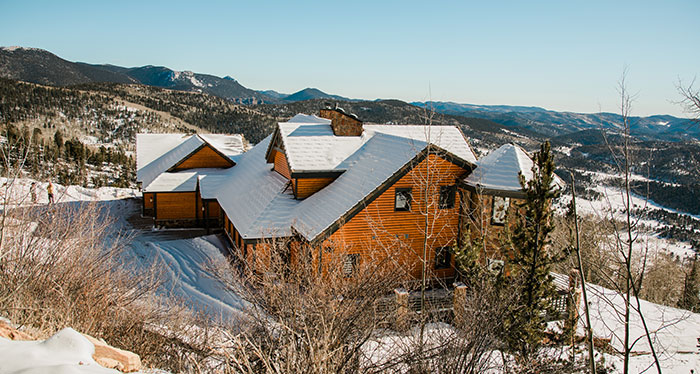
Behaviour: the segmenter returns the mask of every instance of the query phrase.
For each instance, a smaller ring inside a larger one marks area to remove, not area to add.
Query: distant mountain
[[[497,112],[501,113],[518,112],[546,112],[546,109],[538,107],[515,106],[501,105],[483,105],[465,104],[450,102],[437,102],[431,101],[429,102],[414,102],[410,104],[423,107],[427,105],[433,108],[437,112],[449,114],[459,115],[466,112],[477,111]]]
[[[280,100],[285,98],[289,96],[289,94],[280,93],[276,91],[272,90],[265,90],[263,91],[258,91],[258,92],[263,94]]]
[[[361,101],[326,93],[316,88],[307,88],[289,95],[270,90],[266,91],[257,91],[246,88],[230,76],[220,77],[188,71],[175,71],[166,67],[150,65],[130,68],[112,65],[100,65],[67,61],[45,50],[19,47],[0,47],[0,77],[47,85],[62,86],[106,82],[130,84],[140,84],[179,91],[205,93],[236,103],[247,104],[288,104],[314,100],[342,102],[344,106]],[[413,102],[414,107],[430,107],[443,115],[485,120],[502,125],[501,133],[537,139],[551,138],[591,129],[620,129],[622,117],[612,113],[598,113],[588,114],[550,111],[539,107],[463,104],[451,102]],[[700,126],[690,126],[689,120],[670,116],[659,115],[655,116],[630,118],[632,134],[644,140],[656,140],[675,141],[690,139],[700,139]]]
[[[70,62],[62,59],[51,53],[40,49],[16,47],[2,47],[0,51],[0,76],[12,79],[47,85],[57,85],[62,86],[93,82],[137,83],[134,79],[115,71],[97,69],[89,65]]]
[[[431,107],[437,112],[447,114],[486,119],[502,124],[516,131],[523,130],[546,137],[555,137],[590,129],[620,129],[622,125],[622,116],[612,113],[587,113],[556,112],[537,107],[504,106],[500,105],[494,106],[482,105],[460,104],[448,102],[415,102],[411,104],[421,107]],[[630,128],[632,134],[642,139],[676,141],[690,139],[700,139],[700,127],[691,125],[689,120],[666,115],[656,115],[645,117],[630,117]]]
[[[315,88],[305,88],[305,89],[284,97],[284,101],[289,102],[293,102],[310,100],[323,99],[335,100],[344,101],[356,101],[358,100],[349,99],[341,96],[328,94],[319,90]]]
[[[211,75],[194,73],[190,71],[175,71],[166,67],[149,65],[140,67],[128,68],[111,65],[98,65],[67,61],[47,51],[33,48],[11,47],[1,47],[0,52],[0,77],[47,85],[65,86],[88,83],[101,82],[140,84],[182,91],[206,93],[240,103],[251,104],[277,102],[276,98],[248,89],[229,76],[222,78]]]

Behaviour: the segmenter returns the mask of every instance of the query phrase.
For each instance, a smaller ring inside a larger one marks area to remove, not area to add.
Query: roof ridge
[[[522,171],[526,170],[527,165],[523,165],[523,161],[518,155],[518,150],[519,150],[526,156],[529,161],[534,163],[532,159],[528,153],[521,147],[516,144],[513,144],[515,148],[517,163],[518,161],[519,169]]]

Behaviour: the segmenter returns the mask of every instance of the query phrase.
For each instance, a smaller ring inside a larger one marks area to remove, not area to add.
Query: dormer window
[[[395,211],[410,211],[410,207],[412,198],[411,188],[396,188],[395,193]]]

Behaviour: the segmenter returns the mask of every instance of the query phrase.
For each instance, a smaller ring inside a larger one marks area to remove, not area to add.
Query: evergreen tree
[[[546,326],[545,315],[553,312],[549,299],[555,295],[555,288],[550,272],[553,264],[563,258],[550,253],[548,235],[553,231],[551,201],[559,195],[554,183],[554,164],[549,142],[544,142],[534,156],[533,177],[529,182],[520,174],[520,182],[526,195],[525,201],[519,208],[523,215],[514,226],[511,242],[513,252],[511,278],[514,283],[514,288],[519,294],[520,302],[512,306],[509,320],[505,321],[507,334],[504,338],[510,349],[528,360],[540,346]]]
[[[458,279],[469,286],[482,276],[484,271],[479,262],[480,254],[484,246],[484,239],[481,235],[476,236],[472,235],[470,226],[468,227],[462,241],[464,243],[460,246],[455,246],[453,250],[455,257],[455,264],[458,275]]]
[[[693,261],[690,273],[686,275],[683,292],[679,301],[678,306],[693,312],[700,312],[700,263],[698,263],[697,254]]]

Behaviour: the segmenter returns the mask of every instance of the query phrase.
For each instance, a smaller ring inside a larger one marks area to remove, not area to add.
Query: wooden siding
[[[285,154],[279,151],[274,151],[275,154],[274,159],[274,170],[276,171],[288,179],[290,179],[290,172],[287,160]]]
[[[196,219],[196,204],[197,198],[195,192],[179,192],[175,193],[156,193],[156,219],[161,220],[173,220]]]
[[[422,271],[421,260],[423,256],[423,247],[425,228],[425,217],[424,212],[428,214],[427,270],[430,277],[449,277],[454,275],[454,268],[434,269],[436,248],[447,246],[452,246],[459,236],[459,217],[460,195],[456,194],[454,207],[450,209],[442,209],[438,208],[440,187],[454,185],[458,179],[464,176],[466,170],[436,155],[431,155],[423,161],[325,240],[322,246],[327,247],[350,254],[355,253],[360,255],[359,261],[382,261],[388,258],[392,259],[408,272],[409,278],[420,279]],[[412,188],[411,211],[395,211],[395,192],[396,188]],[[424,188],[428,184],[427,203],[426,209]]]
[[[336,178],[296,178],[292,180],[293,182],[294,193],[296,198],[301,199],[305,198],[311,195],[320,190],[332,182]]]
[[[180,170],[196,168],[226,168],[232,165],[231,161],[226,159],[220,154],[216,152],[213,148],[208,145],[204,145],[203,147],[177,165],[173,170]]]
[[[220,206],[218,202],[216,201],[209,201],[208,204],[208,218],[212,219],[216,219],[220,218]]]
[[[146,209],[153,209],[153,205],[154,193],[143,193],[143,198],[144,202],[143,202],[145,210]]]

